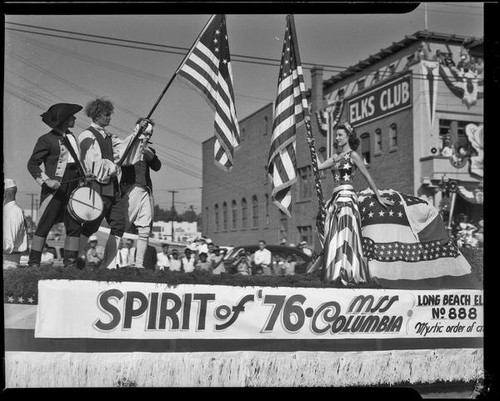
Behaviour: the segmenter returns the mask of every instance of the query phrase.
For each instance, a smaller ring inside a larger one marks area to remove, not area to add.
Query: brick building
[[[483,59],[481,39],[419,31],[370,56],[329,79],[324,80],[322,68],[311,69],[311,87],[309,94],[313,131],[317,149],[331,156],[334,132],[321,130],[315,117],[317,111],[329,111],[332,105],[342,104],[341,121],[349,121],[355,128],[361,142],[358,152],[364,159],[370,173],[379,189],[391,188],[406,193],[421,196],[437,207],[449,204],[449,197],[442,190],[444,181],[455,180],[460,185],[455,204],[455,214],[464,213],[477,220],[482,217],[482,158],[483,89],[482,84]],[[266,172],[266,167],[272,132],[273,105],[272,102],[239,122],[243,142],[235,154],[233,172],[224,174],[213,163],[213,137],[203,143],[202,233],[222,245],[253,243],[260,239],[276,244],[284,237],[290,244],[305,240],[317,246],[317,239],[314,233],[315,219],[318,208],[311,165],[311,160],[304,127],[297,131],[297,182],[294,186],[291,219],[280,212],[270,199],[270,185]],[[333,184],[330,173],[322,173],[321,179],[325,200],[330,196]],[[367,183],[358,171],[354,184],[356,190],[367,188]],[[451,141],[453,157],[440,154],[447,141]],[[461,156],[460,152],[467,153],[468,157]],[[472,169],[473,157],[476,164]]]

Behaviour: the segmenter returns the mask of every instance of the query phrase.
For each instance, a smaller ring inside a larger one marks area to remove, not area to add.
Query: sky
[[[19,186],[17,199],[22,208],[31,209],[32,192],[39,198],[40,187],[27,171],[26,165],[38,137],[49,131],[39,116],[53,104],[62,102],[84,104],[98,97],[104,97],[114,102],[115,110],[108,130],[123,138],[132,131],[137,118],[148,114],[167,83],[209,18],[210,14],[160,15],[17,15],[5,14],[4,98],[4,176],[15,179]],[[484,11],[482,3],[421,3],[414,11],[403,14],[334,14],[333,7],[327,7],[324,14],[294,14],[301,59],[306,68],[314,64],[326,65],[324,73],[325,79],[420,30],[477,37],[484,37]],[[152,117],[156,124],[153,142],[164,167],[158,172],[152,172],[155,202],[166,210],[172,206],[172,191],[175,191],[175,209],[181,213],[192,206],[196,212],[201,212],[202,160],[202,143],[213,136],[214,113],[201,96],[181,78],[177,77],[160,102]],[[285,14],[227,14],[227,26],[232,65],[237,116],[240,120],[275,100],[280,57],[285,26]],[[78,135],[91,123],[82,111],[76,115],[77,119],[73,132]],[[306,87],[310,87],[310,69],[304,68]],[[273,59],[264,62],[246,56]]]

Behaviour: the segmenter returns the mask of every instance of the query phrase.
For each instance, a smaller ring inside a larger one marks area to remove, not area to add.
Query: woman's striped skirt
[[[358,207],[358,202],[356,193],[351,185],[341,185],[335,188],[331,199],[327,202],[326,207],[327,212],[325,223],[325,230],[323,240],[324,253],[323,262],[324,281],[333,281],[346,286],[369,282],[370,278],[367,259],[363,255],[361,231],[361,219]]]

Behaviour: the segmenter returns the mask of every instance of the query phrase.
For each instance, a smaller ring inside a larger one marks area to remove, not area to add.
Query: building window
[[[245,140],[246,138],[246,130],[247,129],[243,128],[241,130],[241,141]]]
[[[241,202],[242,218],[242,229],[246,229],[247,227],[247,221],[248,215],[247,202],[245,198],[243,198]]]
[[[373,79],[373,83],[375,83],[379,81],[380,79],[380,72],[378,71],[377,70],[374,74]]]
[[[363,160],[365,164],[370,164],[371,162],[370,141],[370,135],[368,132],[364,132],[366,133],[361,134],[360,138],[361,140],[361,153]]]
[[[305,241],[309,244],[313,244],[313,233],[312,226],[297,226],[300,238],[299,242]]]
[[[265,116],[264,119],[264,130],[263,135],[267,135],[269,132],[269,123],[268,119],[269,120],[267,116]]]
[[[255,194],[252,198],[252,227],[254,228],[258,228],[259,212],[258,198]]]
[[[398,139],[397,124],[394,123],[390,125],[389,133],[389,137],[390,149],[394,149],[397,148],[398,144]]]
[[[390,76],[394,75],[396,71],[396,67],[395,64],[390,64],[392,65],[389,65],[388,69],[389,73],[389,77]]]
[[[270,224],[270,203],[269,194],[265,194],[265,213],[266,217],[265,224],[266,228],[268,228]]]
[[[219,205],[217,204],[215,204],[214,209],[214,231],[217,232],[218,232],[220,227],[219,224]]]
[[[312,194],[312,171],[311,166],[306,166],[306,167],[298,169],[299,183],[298,188],[299,192],[298,197],[299,200],[306,200],[311,198]]]
[[[365,87],[365,78],[363,78],[357,81],[357,90],[360,91],[364,89]]]
[[[232,229],[235,230],[237,229],[237,204],[236,200],[233,200],[232,203]]]
[[[380,128],[377,128],[375,131],[375,144],[374,153],[375,155],[383,153],[382,152],[382,132]]]
[[[223,230],[226,231],[228,230],[228,207],[226,202],[224,202],[223,205]]]

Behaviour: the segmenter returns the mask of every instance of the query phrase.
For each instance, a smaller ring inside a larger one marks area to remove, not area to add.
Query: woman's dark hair
[[[339,124],[336,128],[336,130],[342,129],[347,132],[349,145],[350,146],[352,150],[356,151],[360,143],[360,141],[354,129],[350,124],[346,123],[341,123],[343,124]]]
[[[114,108],[112,103],[108,100],[101,98],[95,100],[88,103],[85,108],[85,114],[94,121],[100,115],[108,112],[113,114]]]

